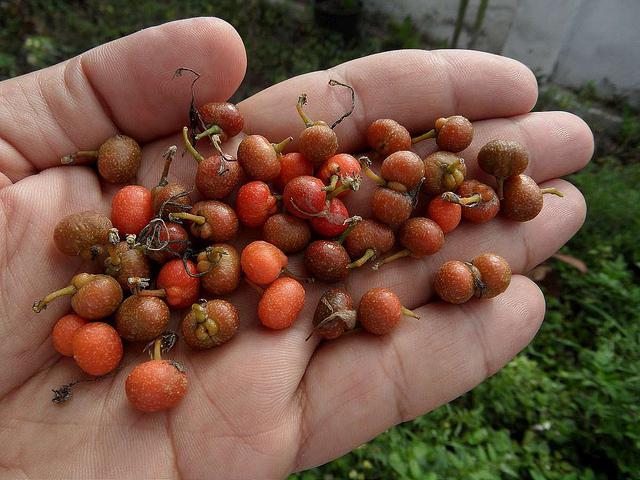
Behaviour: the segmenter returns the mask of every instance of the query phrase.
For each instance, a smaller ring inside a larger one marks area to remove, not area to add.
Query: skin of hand
[[[471,176],[490,182],[474,162],[479,148],[491,138],[516,139],[528,148],[532,157],[526,173],[542,184],[563,190],[565,197],[546,196],[543,210],[536,219],[522,224],[498,219],[483,225],[463,225],[448,236],[443,250],[428,258],[400,260],[376,272],[360,268],[345,283],[356,302],[369,287],[386,286],[397,292],[403,304],[417,312],[422,320],[404,319],[390,335],[378,337],[361,332],[322,345],[315,337],[305,343],[322,285],[308,286],[305,310],[291,329],[275,333],[260,327],[255,315],[258,295],[244,285],[230,298],[240,310],[242,329],[230,343],[210,351],[194,353],[181,343],[168,357],[179,359],[189,371],[189,392],[177,409],[157,414],[141,414],[127,405],[123,382],[134,365],[146,359],[138,345],[128,347],[120,371],[102,381],[79,384],[71,402],[60,407],[50,403],[50,389],[80,377],[72,359],[60,357],[51,347],[50,332],[55,321],[69,310],[67,301],[57,301],[37,317],[30,309],[33,301],[58,288],[87,265],[58,253],[51,239],[54,226],[65,213],[90,209],[109,212],[111,195],[120,187],[104,184],[90,167],[59,167],[59,158],[71,152],[93,148],[118,131],[134,137],[145,147],[137,182],[151,188],[159,179],[166,147],[181,144],[179,132],[186,120],[191,78],[172,79],[176,67],[187,66],[203,74],[196,91],[198,102],[227,100],[239,85],[245,73],[246,57],[242,41],[231,26],[219,19],[197,18],[154,27],[101,46],[61,64],[0,83],[0,265],[0,445],[0,476],[4,478],[277,478],[330,461],[365,442],[395,424],[415,418],[463,394],[494,373],[532,340],[544,317],[545,306],[542,292],[523,274],[550,256],[578,230],[585,219],[585,200],[571,184],[558,178],[585,167],[593,152],[592,132],[578,117],[562,112],[529,113],[537,98],[537,83],[531,71],[514,60],[479,52],[410,50],[382,53],[284,81],[240,103],[247,133],[259,133],[273,140],[299,135],[304,126],[294,110],[299,93],[308,93],[307,113],[314,119],[332,121],[351,105],[347,92],[326,85],[331,77],[355,87],[356,111],[336,128],[342,152],[363,148],[366,125],[379,118],[394,118],[414,133],[428,130],[437,117],[462,113],[474,122],[475,139],[463,153]],[[506,257],[515,273],[509,289],[500,297],[456,306],[433,300],[431,278],[440,264],[449,259],[469,259],[487,250]],[[192,186],[196,163],[187,155],[177,157],[170,178]],[[363,182],[362,191],[349,197],[350,212],[367,216],[371,182]],[[432,141],[416,145],[421,157],[434,149]],[[300,257],[290,259],[293,272],[301,268]]]

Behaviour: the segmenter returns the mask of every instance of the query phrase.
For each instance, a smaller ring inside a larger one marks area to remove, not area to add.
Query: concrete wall
[[[590,81],[595,81],[604,93],[627,95],[635,105],[640,105],[640,0],[490,0],[484,21],[473,48],[505,55],[522,61],[542,77],[564,86],[578,88]],[[410,16],[421,31],[435,42],[448,40],[452,37],[459,4],[458,0],[364,0],[365,8],[381,11],[400,19]],[[464,28],[458,43],[458,48],[467,48],[472,37],[473,25],[480,0],[470,0],[465,19]]]

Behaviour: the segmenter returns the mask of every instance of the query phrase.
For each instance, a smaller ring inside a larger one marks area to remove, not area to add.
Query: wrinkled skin
[[[492,137],[511,138],[525,144],[532,154],[527,173],[542,185],[559,187],[567,197],[546,199],[541,215],[523,225],[499,218],[484,225],[462,225],[449,235],[441,252],[421,260],[404,259],[375,272],[367,267],[352,273],[345,282],[356,303],[367,289],[388,286],[424,320],[402,319],[390,335],[377,337],[358,331],[332,342],[320,343],[317,336],[305,342],[323,285],[307,286],[307,305],[291,329],[274,333],[259,326],[256,316],[257,293],[244,285],[230,298],[240,310],[241,327],[233,341],[211,351],[194,354],[181,344],[166,357],[178,359],[188,370],[190,390],[179,407],[164,413],[142,414],[127,406],[123,382],[134,365],[148,358],[136,348],[128,350],[118,373],[99,382],[79,384],[71,401],[61,407],[50,403],[50,389],[80,377],[71,359],[55,354],[49,335],[54,322],[68,311],[68,300],[59,300],[37,316],[30,310],[34,300],[60,287],[81,269],[82,260],[61,255],[52,244],[52,230],[64,212],[92,209],[107,212],[116,187],[101,183],[93,169],[79,166],[58,167],[59,157],[77,150],[92,148],[118,131],[136,138],[144,148],[137,182],[152,188],[160,175],[162,153],[172,144],[180,145],[180,129],[186,121],[191,78],[172,79],[174,68],[185,63],[184,51],[190,51],[189,66],[204,75],[196,94],[204,101],[225,101],[242,81],[246,63],[243,45],[232,27],[217,19],[191,19],[148,29],[98,48],[52,68],[0,83],[0,262],[0,394],[0,478],[116,477],[157,478],[282,478],[291,472],[322,464],[362,444],[396,423],[414,418],[466,392],[498,370],[531,341],[544,316],[544,300],[539,288],[522,274],[551,255],[577,231],[586,215],[583,198],[573,186],[556,178],[582,168],[592,156],[592,134],[580,119],[564,112],[528,113],[537,98],[533,73],[515,61],[479,52],[451,51],[413,51],[391,52],[349,62],[333,69],[288,80],[239,104],[247,131],[275,140],[298,135],[303,128],[294,107],[298,93],[307,92],[310,99],[336,99],[314,103],[314,119],[336,119],[348,106],[348,98],[337,96],[327,82],[334,77],[352,85],[368,107],[358,109],[337,128],[341,150],[353,151],[364,146],[366,128],[373,120],[392,116],[414,133],[424,131],[441,115],[463,114],[474,121],[475,139],[464,153],[470,176],[481,175],[474,161],[479,147]],[[444,259],[471,258],[486,250],[506,257],[515,274],[506,292],[492,300],[473,300],[464,306],[446,305],[432,299],[432,276]],[[168,180],[192,186],[196,163],[179,154]],[[368,216],[372,182],[364,182],[361,190],[346,202],[351,213]],[[424,158],[433,142],[422,142],[416,152]],[[300,269],[300,258],[293,257],[290,268]]]

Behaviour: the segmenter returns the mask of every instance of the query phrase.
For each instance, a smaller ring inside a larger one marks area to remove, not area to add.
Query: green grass
[[[596,131],[597,158],[587,169],[568,178],[583,190],[590,211],[584,228],[562,251],[586,261],[588,272],[584,274],[559,261],[549,261],[551,270],[542,283],[548,306],[546,321],[534,342],[502,371],[466,395],[432,413],[391,429],[366,445],[322,467],[295,475],[291,479],[496,479],[602,479],[631,478],[640,471],[640,289],[638,285],[640,222],[638,216],[640,201],[640,120],[637,112],[620,102],[606,105],[623,118],[615,132]],[[49,65],[100,43],[164,21],[198,15],[218,15],[234,24],[247,44],[249,73],[235,99],[239,99],[285,78],[386,49],[429,46],[409,21],[393,22],[374,16],[362,19],[361,34],[347,38],[314,25],[309,8],[288,8],[255,1],[138,1],[87,2],[32,1],[0,3],[0,78],[13,76]],[[580,111],[581,107],[600,104],[597,94],[588,84],[581,92],[551,95],[541,99],[538,109],[559,108]]]

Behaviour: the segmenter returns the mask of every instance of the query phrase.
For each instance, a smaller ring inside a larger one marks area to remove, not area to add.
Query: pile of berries
[[[311,119],[305,114],[306,94],[299,97],[296,108],[305,126],[297,141],[298,151],[284,153],[293,137],[274,143],[260,135],[244,136],[234,157],[222,151],[222,145],[242,131],[244,120],[235,104],[211,102],[189,111],[190,126],[183,129],[184,148],[194,159],[194,189],[168,180],[171,163],[178,149],[172,145],[164,156],[164,168],[157,185],[150,190],[140,185],[126,185],[114,195],[110,214],[93,211],[74,212],[59,221],[52,236],[58,251],[90,261],[104,273],[80,273],[71,278],[68,285],[35,302],[32,309],[38,313],[60,296],[70,296],[72,312],[57,320],[52,333],[53,346],[60,354],[73,357],[79,368],[96,378],[116,371],[123,356],[123,341],[146,343],[152,359],[133,368],[125,383],[126,396],[135,408],[148,412],[174,407],[187,392],[187,373],[179,362],[160,358],[180,337],[194,350],[211,349],[232,340],[240,325],[238,309],[225,298],[238,288],[243,279],[261,293],[256,316],[266,329],[287,329],[296,321],[305,303],[304,280],[287,270],[290,255],[303,252],[306,276],[323,283],[341,282],[354,270],[369,264],[374,270],[403,257],[421,258],[438,252],[459,222],[487,223],[499,213],[519,223],[533,218],[541,211],[544,193],[562,194],[554,189],[542,189],[523,173],[529,163],[526,149],[516,141],[492,140],[478,154],[479,167],[496,178],[496,188],[467,177],[466,163],[459,153],[472,143],[473,126],[463,115],[437,119],[431,131],[412,138],[407,129],[392,119],[377,119],[367,129],[366,138],[371,151],[362,157],[340,152],[334,127],[351,113],[355,105],[353,88],[334,82],[351,90],[353,108],[332,125]],[[362,295],[357,306],[345,288],[330,288],[322,295],[314,314],[312,335],[332,340],[357,327],[378,335],[390,333],[404,315],[417,318],[389,288],[375,288]],[[444,301],[459,304],[475,298],[491,298],[505,291],[511,279],[511,268],[501,256],[487,252],[468,261],[446,261],[434,277],[434,289]],[[135,179],[142,151],[134,139],[116,134],[93,152],[79,152],[62,158],[64,164],[97,162],[97,171],[106,182],[123,183]],[[349,212],[342,199],[357,193],[363,180],[378,184],[370,200],[374,219],[364,219]],[[423,159],[411,150],[412,144],[432,138],[441,149]],[[238,250],[235,240],[240,230],[262,231],[261,237]],[[199,141],[211,142],[216,153],[205,158],[196,148]],[[171,310],[183,310],[181,326],[170,326]],[[61,401],[69,397],[68,389],[61,389],[54,400]],[[371,157],[382,163],[376,174]]]

